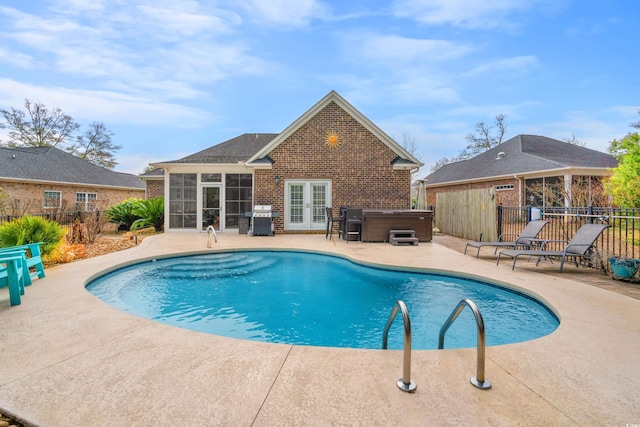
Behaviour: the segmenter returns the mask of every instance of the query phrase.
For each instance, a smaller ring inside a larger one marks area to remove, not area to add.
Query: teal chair
[[[24,280],[26,285],[31,285],[33,280],[37,278],[44,278],[45,276],[44,266],[42,261],[40,248],[41,242],[33,243],[17,246],[0,248],[0,256],[23,256],[23,261],[22,266],[25,278]],[[32,273],[31,268],[35,268]]]
[[[23,256],[19,255],[7,255],[4,253],[0,253],[0,288],[8,286],[10,298],[10,306],[20,305],[21,301],[21,295],[24,295],[25,278],[24,269]]]

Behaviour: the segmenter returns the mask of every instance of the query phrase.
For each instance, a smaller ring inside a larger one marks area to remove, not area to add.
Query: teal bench
[[[20,255],[6,255],[6,253],[0,253],[0,288],[8,286],[10,298],[10,306],[20,305],[21,301],[21,295],[24,295],[25,278],[24,271],[24,257]],[[12,254],[12,252],[6,252]]]
[[[43,242],[38,242],[17,246],[0,248],[0,257],[5,256],[20,256],[24,259],[21,264],[23,271],[25,285],[31,285],[33,280],[37,278],[44,278],[45,276],[44,266],[42,260],[40,246]],[[34,271],[30,271],[33,267]],[[1,272],[2,267],[0,267]]]

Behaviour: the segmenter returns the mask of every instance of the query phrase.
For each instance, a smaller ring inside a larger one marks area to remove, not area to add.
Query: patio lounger
[[[529,222],[515,240],[511,242],[501,240],[510,234],[502,234],[497,241],[491,242],[484,242],[480,241],[474,242],[469,242],[466,244],[464,254],[466,254],[468,247],[477,248],[476,258],[478,258],[480,250],[483,246],[488,246],[495,247],[494,254],[497,252],[498,248],[509,248],[516,249],[520,246],[528,250],[531,246],[532,242],[549,221],[541,220],[535,220]]]
[[[529,250],[520,250],[516,249],[510,250],[503,250],[498,255],[497,263],[498,265],[502,256],[513,258],[512,271],[515,267],[518,256],[537,256],[536,267],[542,257],[554,257],[561,258],[560,269],[562,273],[565,260],[572,257],[577,267],[578,265],[578,257],[592,261],[599,255],[597,248],[593,245],[604,230],[610,226],[606,224],[584,224],[578,230],[571,240],[567,244],[564,249],[559,251],[553,250],[544,250],[546,244],[553,241],[543,241],[541,249]]]
[[[21,295],[24,295],[24,281],[23,258],[22,256],[0,254],[0,288],[8,286],[10,298],[10,306],[19,305],[21,302]]]
[[[22,252],[25,262],[21,265],[25,272],[25,284],[30,285],[33,279],[40,278],[44,278],[45,276],[44,268],[41,256],[40,246],[42,242],[37,243],[31,243],[23,245],[10,247],[0,248],[0,256],[6,255],[10,253],[14,254]],[[33,272],[29,271],[32,266],[35,270]]]

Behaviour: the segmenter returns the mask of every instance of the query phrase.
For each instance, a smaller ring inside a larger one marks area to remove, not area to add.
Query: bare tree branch
[[[117,163],[115,160],[114,152],[118,151],[122,147],[117,145],[112,144],[111,139],[113,133],[107,129],[102,122],[94,122],[89,125],[89,129],[82,136],[78,136],[76,140],[76,144],[70,147],[69,152],[81,158],[90,162],[109,169],[113,169]]]
[[[469,159],[502,143],[503,138],[506,132],[507,127],[504,121],[506,117],[504,114],[499,114],[495,116],[495,121],[493,125],[488,125],[484,122],[478,122],[475,126],[475,132],[467,134],[465,138],[469,143],[458,158]],[[496,133],[491,133],[495,127]]]

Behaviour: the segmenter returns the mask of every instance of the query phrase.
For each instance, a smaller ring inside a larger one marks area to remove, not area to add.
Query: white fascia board
[[[440,183],[429,183],[425,181],[425,188],[434,187],[449,186],[472,183],[486,182],[504,179],[523,179],[521,178],[530,179],[563,175],[568,174],[579,176],[609,176],[613,173],[609,169],[603,168],[583,168],[563,167],[565,168],[552,169],[512,174],[494,176],[459,180]]]

